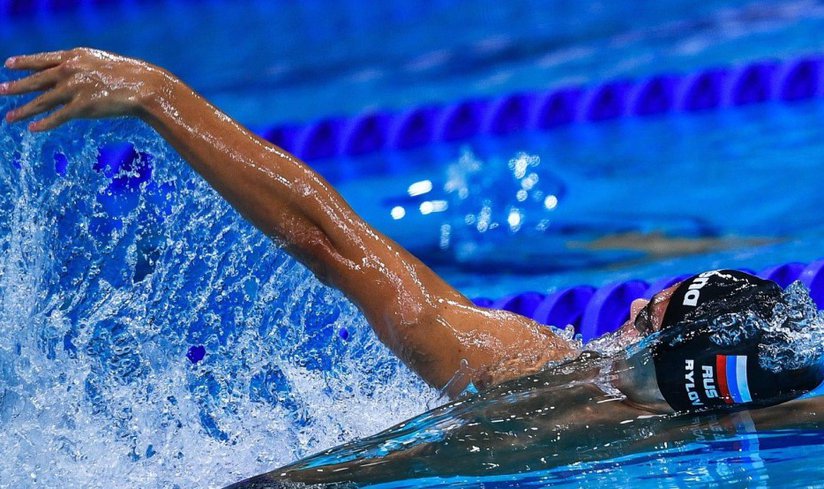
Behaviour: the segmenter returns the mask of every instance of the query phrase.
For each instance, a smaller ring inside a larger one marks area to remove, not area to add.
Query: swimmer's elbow
[[[341,289],[340,270],[344,260],[343,256],[335,249],[330,239],[317,227],[309,225],[302,226],[293,226],[288,233],[274,233],[279,239],[275,239],[287,252],[308,268],[319,281],[325,285]]]

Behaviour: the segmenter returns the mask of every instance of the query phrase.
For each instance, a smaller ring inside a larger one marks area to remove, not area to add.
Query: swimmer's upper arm
[[[438,357],[438,365],[426,374],[420,373],[434,386],[443,387],[449,382],[447,393],[453,397],[462,392],[468,382],[473,382],[476,387],[482,388],[536,372],[550,362],[569,358],[576,352],[570,343],[547,328],[528,318],[506,311],[479,308],[470,302],[455,302],[444,300],[441,308],[436,308],[431,319],[424,318],[416,327],[423,340],[408,342],[430,349],[431,354]],[[449,349],[443,347],[451,342]],[[432,339],[440,335],[443,339]]]
[[[557,360],[570,356],[573,352],[568,342],[532,320],[509,312],[479,308],[402,247],[370,227],[350,209],[345,219],[331,219],[325,232],[331,245],[328,256],[321,260],[324,269],[317,274],[343,291],[360,307],[381,340],[431,385],[441,388],[454,379],[447,389],[452,396],[457,395],[470,380],[479,387],[532,373],[551,360]],[[333,199],[340,199],[336,192],[327,196]]]

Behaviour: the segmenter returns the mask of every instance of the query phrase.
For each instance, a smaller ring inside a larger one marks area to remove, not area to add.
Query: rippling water
[[[321,285],[308,272],[237,215],[156,136],[138,122],[123,120],[108,124],[79,121],[48,135],[29,135],[22,125],[0,125],[0,418],[1,486],[100,487],[139,485],[143,487],[216,487],[291,461],[308,453],[378,431],[425,409],[438,397],[379,344],[359,312],[338,293]],[[100,146],[108,153],[108,165],[99,158]]]

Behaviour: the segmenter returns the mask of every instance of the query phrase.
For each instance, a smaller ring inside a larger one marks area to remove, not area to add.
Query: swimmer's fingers
[[[76,117],[76,113],[78,108],[75,103],[71,102],[52,113],[48,116],[39,120],[29,124],[28,129],[33,132],[40,132],[53,129]]]
[[[60,79],[61,75],[59,68],[55,67],[38,72],[30,76],[18,80],[0,84],[0,95],[16,95],[53,88]]]
[[[59,65],[68,55],[68,51],[55,51],[51,52],[46,52],[29,55],[16,56],[8,58],[5,63],[5,67],[14,70],[41,70]]]
[[[11,123],[28,118],[47,111],[57,106],[68,102],[71,98],[71,94],[63,89],[54,89],[46,92],[40,95],[25,105],[17,109],[10,111],[6,114],[6,122]]]

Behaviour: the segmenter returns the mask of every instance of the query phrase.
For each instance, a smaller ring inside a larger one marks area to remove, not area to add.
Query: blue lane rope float
[[[396,112],[378,111],[347,117],[327,118],[310,123],[274,125],[255,129],[263,137],[302,158],[309,161],[342,156],[356,156],[384,150],[406,150],[438,143],[463,141],[480,136],[498,137],[525,131],[547,130],[576,123],[594,123],[632,117],[649,117],[677,113],[694,113],[775,101],[792,103],[824,96],[824,63],[819,55],[785,61],[758,61],[738,67],[713,67],[691,74],[659,74],[640,80],[614,80],[590,87],[574,86],[541,91],[512,93],[493,98],[474,98],[443,104],[429,104]]]
[[[382,150],[404,150],[438,142],[455,141],[481,135],[503,135],[525,130],[546,130],[579,122],[612,120],[630,116],[644,117],[677,112],[695,112],[760,103],[775,100],[790,103],[824,96],[824,62],[817,56],[782,62],[757,62],[737,68],[712,68],[690,75],[657,75],[641,81],[611,81],[591,88],[565,87],[542,93],[518,93],[491,99],[472,99],[451,104],[416,107],[398,113],[375,112],[351,118],[329,118],[305,125],[293,124],[271,126],[257,131],[265,138],[307,160],[314,160],[344,155],[354,156]],[[677,281],[679,277],[670,277],[651,284],[636,279],[595,289],[587,286],[572,287],[546,296],[536,292],[517,294],[495,301],[479,297],[475,302],[481,306],[501,308],[532,317],[545,324],[560,326],[573,325],[586,341],[618,327],[627,318],[632,300],[650,295]],[[151,179],[151,155],[136,152],[129,143],[101,148],[96,168],[112,180],[98,201],[113,219],[99,223],[101,233],[118,226],[118,216],[136,206],[136,195],[141,187],[150,194],[148,198],[161,204],[172,189],[157,185]],[[811,296],[820,307],[824,307],[824,263],[823,259],[808,264],[788,263],[763,270],[758,274],[785,286],[798,278],[811,289]],[[55,154],[55,171],[62,176],[68,163],[64,155]],[[26,3],[5,0],[5,8]],[[11,164],[19,170],[20,164],[16,155]]]
[[[632,301],[643,296],[649,288],[649,283],[641,280],[629,280],[604,286],[598,289],[584,309],[578,331],[584,338],[589,339],[597,337],[607,332],[614,331],[625,321],[629,314],[629,307]]]
[[[197,345],[189,347],[186,357],[192,362],[190,363],[196,364],[204,358],[206,353],[206,348],[202,345]]]
[[[401,150],[410,149],[422,146],[432,141],[435,131],[435,118],[438,113],[439,108],[434,106],[426,106],[422,107],[416,107],[405,111],[392,118],[388,138],[388,143],[389,147]]]
[[[576,286],[559,291],[551,294],[535,308],[532,318],[543,324],[559,324],[563,325],[574,324],[580,324],[586,306],[590,301],[595,293],[596,289],[590,286]]]
[[[683,274],[678,276],[672,277],[666,277],[653,282],[652,282],[647,290],[642,296],[642,298],[649,300],[654,294],[671,286],[678,282],[682,281],[690,276],[689,274]]]
[[[342,150],[345,155],[354,156],[370,153],[382,150],[387,143],[390,118],[389,114],[378,112],[348,121],[342,133],[342,140],[344,145]]]
[[[647,116],[653,116],[666,113],[673,110],[676,100],[676,90],[679,86],[681,80],[677,77],[670,75],[659,75],[651,78],[640,83],[634,99],[631,103],[633,115],[642,117]]]
[[[0,21],[5,17],[14,18],[66,13],[94,9],[104,7],[138,7],[147,4],[170,4],[187,3],[196,5],[206,3],[216,3],[220,1],[231,4],[231,0],[102,0],[0,0]],[[408,7],[413,2],[399,2],[393,14],[416,19],[416,14]],[[318,13],[316,8],[311,6],[311,2],[304,2],[310,4],[308,8],[310,13]]]
[[[631,302],[639,298],[649,299],[654,294],[689,276],[685,274],[673,277],[666,277],[650,283],[635,279],[608,284],[599,288],[583,285],[563,289],[547,295],[532,291],[509,295],[497,300],[481,297],[472,300],[479,306],[506,310],[529,317],[543,324],[564,327],[571,324],[586,342],[605,333],[614,331],[629,318]],[[798,279],[809,288],[811,296],[820,309],[824,309],[824,258],[807,264],[794,262],[768,267],[756,273],[748,269],[740,269],[774,281],[785,288]]]

